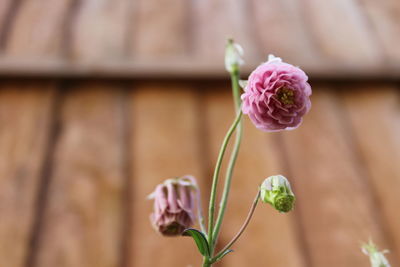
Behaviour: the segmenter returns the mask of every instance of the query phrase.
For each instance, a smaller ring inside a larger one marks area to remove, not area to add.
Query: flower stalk
[[[227,146],[231,137],[239,123],[241,119],[242,113],[241,111],[237,115],[235,120],[228,131],[223,141],[219,154],[214,172],[212,185],[210,197],[209,208],[208,232],[208,242],[212,247],[213,242],[212,235],[214,228],[214,217],[215,209],[216,191],[219,178],[220,168],[221,170],[222,161],[226,151]],[[211,255],[214,249],[211,248]]]
[[[250,222],[258,203],[260,196],[260,190],[258,190],[257,194],[250,209],[246,219],[242,226],[238,232],[228,244],[215,256],[215,260],[219,258],[231,248],[234,243],[238,240],[245,230]]]
[[[223,192],[220,203],[220,207],[216,222],[215,228],[213,233],[213,237],[214,245],[215,246],[219,236],[220,230],[225,213],[228,199],[230,190],[232,177],[238,154],[240,147],[243,131],[243,126],[241,120],[237,127],[236,132],[236,136],[234,145],[230,159],[228,165],[226,172],[225,181]],[[240,87],[239,82],[240,78],[239,67],[237,66],[231,73],[231,78],[232,90],[236,113],[240,112],[240,102],[241,104],[240,95]]]
[[[232,91],[236,116],[236,120],[230,129],[227,134],[227,138],[224,139],[217,162],[214,174],[210,199],[209,211],[208,240],[210,247],[211,257],[213,256],[214,250],[219,234],[226,208],[228,198],[231,184],[231,180],[233,172],[240,146],[242,134],[241,112],[240,105],[239,65],[243,62],[241,58],[242,53],[241,48],[230,39],[227,44],[225,62],[227,71],[230,73],[232,87]],[[220,169],[227,145],[231,136],[235,130],[237,130],[235,142],[233,150],[227,168],[223,192],[219,208],[217,219],[214,228],[215,197],[216,189],[218,182]]]

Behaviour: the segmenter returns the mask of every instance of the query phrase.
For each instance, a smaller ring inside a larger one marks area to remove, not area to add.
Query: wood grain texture
[[[145,198],[155,189],[156,185],[169,178],[189,174],[195,175],[201,187],[209,183],[203,175],[201,163],[202,159],[200,144],[200,134],[198,130],[199,117],[196,108],[196,94],[187,88],[178,86],[170,87],[149,84],[144,86],[137,86],[135,91],[131,98],[131,117],[133,122],[131,127],[132,145],[132,178],[131,182],[132,208],[132,227],[129,246],[130,250],[128,254],[128,266],[134,267],[149,266],[200,266],[201,258],[194,243],[190,238],[184,237],[166,238],[158,234],[153,230],[149,221],[149,216],[152,210],[152,202]]]
[[[363,165],[371,180],[371,184],[377,196],[377,203],[374,205],[379,209],[374,216],[381,216],[381,220],[385,223],[386,232],[389,238],[390,243],[388,249],[392,252],[388,255],[393,265],[398,261],[400,254],[400,215],[398,212],[398,205],[400,202],[400,197],[398,193],[400,186],[400,167],[398,163],[400,156],[400,95],[396,88],[389,86],[361,86],[354,90],[347,90],[341,94],[347,112],[350,125],[350,130],[354,135],[358,148],[361,153]]]
[[[330,60],[332,64],[339,64],[345,66],[356,66],[360,68],[373,65],[382,64],[382,54],[377,44],[375,36],[371,34],[368,22],[357,4],[355,0],[320,1],[318,0],[302,0],[302,11],[308,27],[312,34],[318,49],[325,60]]]
[[[311,37],[311,33],[305,22],[302,12],[302,5],[301,1],[293,0],[284,0],[280,1],[270,0],[250,0],[252,13],[251,20],[256,30],[258,40],[261,42],[261,49],[263,54],[261,60],[266,60],[268,54],[273,54],[292,64],[302,66],[313,66],[317,64],[320,56]]]
[[[245,0],[225,0],[221,1],[205,0],[193,0],[192,24],[194,53],[199,60],[211,61],[215,65],[223,67],[225,46],[228,38],[232,38],[243,47],[245,52],[244,59],[248,64],[258,64],[266,58],[258,54],[260,54],[258,45],[254,30],[249,19],[251,15],[249,3]]]
[[[182,0],[140,0],[135,3],[134,11],[134,17],[130,24],[131,25],[129,34],[130,52],[134,59],[153,59],[162,60],[178,58],[186,56],[189,52],[189,37],[190,33],[189,14],[188,15],[190,1]]]
[[[281,173],[285,174],[284,169],[281,163],[278,149],[274,135],[264,133],[256,129],[245,115],[244,120],[245,126],[242,144],[232,182],[232,188],[226,215],[222,228],[220,247],[225,245],[237,232],[247,215],[249,209],[260,184],[268,176]],[[234,252],[225,257],[220,266],[262,266],[266,265],[271,266],[306,266],[296,235],[294,225],[296,218],[291,214],[281,214],[268,205],[260,202],[255,214],[246,231],[240,239],[232,248]],[[234,118],[233,105],[230,92],[212,87],[206,96],[206,117],[210,148],[210,154],[207,158],[213,168],[224,135]],[[225,172],[221,171],[221,184],[223,184]]]
[[[387,0],[379,2],[371,0],[361,0],[361,6],[371,22],[371,26],[383,47],[386,55],[389,62],[396,65],[399,69],[400,65],[399,63],[400,59],[400,51],[397,44],[400,43],[400,29],[398,20],[400,16],[400,2],[395,0]]]
[[[396,0],[383,0],[378,3],[372,0],[340,0],[327,2],[315,0],[281,0],[223,0],[219,1],[205,0],[139,0],[135,1],[123,0],[62,0],[56,1],[44,0],[17,0],[10,5],[10,0],[3,0],[0,4],[0,22],[9,21],[7,13],[11,9],[12,23],[5,25],[0,38],[2,53],[0,60],[0,75],[27,76],[89,76],[128,77],[144,75],[148,77],[182,76],[186,77],[223,76],[224,49],[227,37],[232,37],[244,47],[245,72],[249,72],[266,59],[269,52],[278,55],[289,62],[302,67],[312,76],[333,78],[342,77],[400,77],[400,56],[396,45],[399,41],[398,18],[399,5]]]
[[[123,170],[123,149],[124,143],[122,131],[121,96],[118,87],[88,83],[79,86],[73,90],[67,92],[61,110],[61,132],[55,150],[53,160],[53,169],[48,192],[47,202],[44,212],[43,223],[39,237],[39,243],[35,266],[84,267],[90,266],[105,267],[119,266],[122,240],[123,194],[124,177]]]
[[[380,222],[375,210],[376,206],[373,201],[371,189],[365,176],[353,143],[342,119],[345,114],[341,113],[343,109],[335,94],[325,88],[314,88],[314,93],[312,97],[313,107],[310,113],[305,117],[303,125],[294,131],[283,133],[282,138],[297,198],[297,207],[301,215],[301,224],[303,228],[303,237],[310,253],[311,266],[368,266],[368,259],[360,251],[360,244],[371,238],[383,248],[389,246],[383,234]]]
[[[63,43],[64,23],[71,4],[74,0],[45,1],[39,0],[28,0],[22,2],[18,12],[15,17],[15,21],[6,41],[6,50],[5,55],[14,59],[41,59],[45,61],[57,58],[60,59]]]
[[[14,9],[12,0],[2,0],[4,1],[0,1],[0,37],[2,38],[0,41],[4,41],[3,39],[8,31],[10,25],[8,20],[10,19],[10,12],[11,14],[13,7]]]
[[[35,83],[30,85],[18,83],[3,83],[0,87],[0,122],[1,126],[0,135],[0,187],[0,266],[21,267],[25,266],[25,260],[29,253],[29,245],[35,218],[36,203],[37,195],[40,189],[43,165],[47,150],[49,137],[52,125],[51,115],[54,97],[54,84],[46,83]]]
[[[92,63],[98,63],[107,60],[123,60],[126,53],[126,42],[128,21],[132,20],[132,1],[124,0],[90,0],[88,1],[82,1],[74,16],[74,20],[71,24],[71,47],[69,53],[72,58],[75,62]]]

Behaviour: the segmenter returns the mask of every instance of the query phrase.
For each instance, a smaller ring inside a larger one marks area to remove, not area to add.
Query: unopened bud
[[[241,46],[233,41],[232,39],[229,39],[227,45],[226,44],[225,57],[225,67],[227,71],[231,73],[239,71],[239,66],[243,64],[244,62],[242,58],[243,54],[243,50]]]
[[[295,197],[291,189],[290,185],[288,181],[284,176],[280,175],[274,175],[276,176],[271,176],[264,180],[260,188],[261,194],[260,196],[262,201],[270,204],[277,210],[285,213],[290,211],[293,209],[295,201]]]
[[[375,244],[371,241],[368,242],[370,243],[364,244],[362,246],[362,252],[367,255],[368,255],[370,259],[371,267],[390,267],[390,265],[384,254],[389,252],[386,250],[382,251],[378,251],[378,250]]]
[[[195,219],[195,202],[200,200],[197,199],[197,184],[194,177],[190,176],[183,176],[185,177],[169,179],[158,185],[153,193],[149,197],[150,199],[154,199],[154,211],[150,217],[151,222],[155,230],[166,236],[176,236],[181,235],[184,230],[193,226]]]

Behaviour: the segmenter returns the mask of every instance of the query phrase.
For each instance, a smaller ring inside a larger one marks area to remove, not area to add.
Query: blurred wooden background
[[[220,245],[229,241],[244,220],[259,183],[269,175],[281,173],[291,180],[298,199],[295,211],[287,215],[279,214],[267,205],[260,205],[246,233],[220,266],[333,267],[368,267],[368,259],[359,251],[360,243],[371,238],[382,248],[390,249],[388,256],[394,266],[400,265],[400,193],[400,94],[398,89],[400,73],[400,2],[396,0],[339,0],[329,1],[307,0],[158,0],[1,0],[0,5],[0,231],[0,267],[108,267],[199,266],[200,259],[191,240],[187,238],[163,238],[153,231],[148,220],[152,204],[145,198],[160,181],[173,176],[191,174],[199,178],[204,197],[208,198],[211,175],[220,143],[234,115],[228,80],[223,67],[223,53],[226,37],[234,37],[246,50],[243,77],[271,53],[305,69],[310,76],[314,92],[312,99],[313,108],[297,131],[269,134],[256,130],[246,117],[244,139],[233,182],[233,187]]]
[[[400,53],[398,47],[400,40],[400,29],[399,25],[400,7],[398,0],[336,0],[332,1],[306,0],[162,0],[57,0],[2,0],[0,6],[0,75],[12,75],[83,76],[87,75],[129,77],[175,76],[204,77],[225,75],[223,68],[223,49],[227,37],[233,37],[245,48],[246,72],[266,59],[266,53],[275,54],[294,64],[302,67],[315,77],[398,77],[400,73]]]

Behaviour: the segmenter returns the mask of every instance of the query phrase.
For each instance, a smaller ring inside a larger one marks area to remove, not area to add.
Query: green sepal
[[[246,80],[239,80],[239,84],[242,89],[244,90],[246,87],[248,83],[248,81]]]
[[[197,246],[199,251],[202,255],[206,257],[210,257],[210,252],[209,245],[205,236],[203,233],[196,229],[195,229],[190,228],[183,231],[182,236],[191,236],[194,240]]]
[[[227,250],[226,250],[219,256],[213,260],[213,264],[214,263],[220,260],[225,256],[231,252],[233,252],[233,250],[229,249]]]

